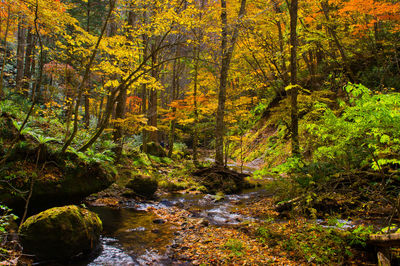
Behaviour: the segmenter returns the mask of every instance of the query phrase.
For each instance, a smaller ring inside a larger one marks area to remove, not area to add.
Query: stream
[[[163,197],[156,201],[139,202],[131,201],[124,202],[121,207],[93,206],[88,208],[97,213],[103,223],[103,234],[101,237],[101,242],[102,248],[98,256],[80,264],[92,266],[99,265],[192,265],[185,262],[173,261],[168,254],[169,247],[174,244],[174,239],[182,229],[160,219],[152,212],[146,210],[149,208],[170,208],[174,206],[187,210],[191,213],[191,218],[197,218],[207,220],[209,224],[219,226],[236,224],[254,219],[251,217],[247,217],[234,213],[233,210],[237,210],[241,208],[246,208],[246,204],[258,197],[264,196],[267,192],[261,188],[254,188],[256,189],[247,190],[239,194],[227,195],[222,199],[216,200],[213,195],[205,194],[175,194]],[[248,166],[243,166],[243,173],[251,174],[257,168]],[[234,163],[229,163],[228,167],[233,170],[240,172],[240,166]],[[212,158],[206,158],[205,161],[213,162]]]
[[[234,195],[226,195],[224,199],[216,201],[213,195],[207,195],[177,194],[162,198],[157,202],[144,202],[140,203],[132,201],[125,202],[121,208],[105,207],[90,207],[91,210],[97,213],[103,222],[103,234],[101,238],[102,250],[98,256],[91,261],[81,265],[188,265],[187,262],[183,263],[171,260],[167,254],[168,247],[174,244],[173,240],[181,229],[160,219],[150,211],[146,211],[147,208],[170,208],[174,206],[188,210],[192,213],[191,218],[202,218],[208,221],[209,224],[220,226],[236,224],[253,219],[252,217],[246,217],[232,212],[235,209],[245,208],[247,203],[258,197],[265,195],[266,191],[262,189],[253,189]]]

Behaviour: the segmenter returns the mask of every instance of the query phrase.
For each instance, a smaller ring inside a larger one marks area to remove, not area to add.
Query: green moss
[[[102,230],[102,223],[99,217],[94,213],[74,205],[69,206],[58,207],[50,209],[28,218],[22,225],[19,230],[19,235],[25,251],[33,253],[42,259],[66,259],[81,253],[89,252],[98,245],[100,233]]]
[[[156,191],[158,187],[158,185],[157,181],[153,178],[146,176],[138,175],[134,175],[131,180],[127,183],[126,187],[133,190],[135,194],[149,198],[153,196],[153,195]]]

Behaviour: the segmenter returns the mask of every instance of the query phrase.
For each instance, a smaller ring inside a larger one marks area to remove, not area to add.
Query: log
[[[381,266],[390,266],[391,264],[391,255],[390,248],[393,247],[399,247],[400,245],[400,233],[393,233],[389,234],[373,234],[369,235],[369,238],[367,242],[372,245],[377,246],[377,253],[378,265]]]
[[[388,255],[388,253],[384,251],[382,252],[383,251],[378,251],[377,254],[378,262],[378,266],[391,266],[390,253]]]
[[[400,233],[392,233],[390,234],[371,234],[369,237],[368,242],[369,244],[381,247],[396,247],[400,246]]]

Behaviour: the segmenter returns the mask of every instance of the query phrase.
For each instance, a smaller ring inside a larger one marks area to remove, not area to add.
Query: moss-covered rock
[[[7,164],[7,169],[0,174],[0,179],[9,180],[12,186],[0,184],[0,201],[16,209],[21,209],[24,205],[24,200],[20,197],[15,197],[15,192],[12,187],[17,188],[22,191],[28,191],[30,186],[29,177],[34,175],[35,181],[30,206],[37,210],[41,210],[59,205],[70,204],[81,200],[93,193],[98,192],[110,186],[115,180],[115,173],[97,162],[83,162],[73,154],[67,153],[63,155],[59,154],[55,154],[42,170],[38,173],[32,171],[35,167],[33,162],[26,161],[12,161]]]
[[[217,166],[206,168],[202,168],[192,173],[196,178],[200,184],[202,184],[206,189],[207,193],[215,194],[219,192],[226,194],[238,193],[239,192],[246,188],[250,188],[252,186],[244,179],[249,175],[240,173],[234,171],[223,167]]]
[[[146,144],[146,153],[154,156],[161,157],[166,157],[167,155],[164,149],[160,144],[154,142],[150,142]],[[143,146],[140,147],[141,151],[144,151]]]
[[[126,187],[130,189],[136,194],[147,198],[151,198],[154,194],[158,188],[158,184],[156,180],[150,177],[146,176],[138,175],[134,175],[131,180],[127,183]]]
[[[52,208],[30,217],[23,223],[19,231],[20,239],[24,249],[24,253],[31,254],[35,254],[39,259],[54,260],[65,260],[81,254],[87,254],[98,247],[100,234],[102,230],[102,222],[96,214],[83,208],[73,205],[68,206]]]

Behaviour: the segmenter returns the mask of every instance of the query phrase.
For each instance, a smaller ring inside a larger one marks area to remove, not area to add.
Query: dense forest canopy
[[[102,188],[108,183],[108,174],[123,175],[124,167],[150,164],[159,157],[171,165],[191,160],[193,168],[201,166],[205,159],[222,168],[233,161],[241,166],[257,165],[254,177],[284,179],[279,187],[282,200],[297,199],[306,215],[316,218],[319,204],[332,195],[330,189],[340,189],[349,183],[351,188],[369,186],[361,194],[369,199],[383,198],[392,207],[393,217],[400,214],[398,194],[400,155],[400,2],[396,0],[217,0],[0,0],[0,156],[0,189],[13,188],[15,194],[23,194],[22,223],[26,218],[31,197],[35,198],[34,183],[62,176],[63,169],[98,164],[106,170],[95,168],[106,181],[95,183]],[[150,162],[142,156],[151,153]],[[8,201],[0,197],[0,205]]]
[[[144,141],[167,142],[172,147],[175,140],[185,141],[194,151],[194,159],[197,160],[197,146],[216,148],[217,163],[221,163],[224,151],[228,153],[231,140],[236,143],[258,120],[249,118],[256,113],[265,117],[274,108],[280,105],[280,122],[289,135],[298,135],[297,116],[301,121],[319,102],[331,107],[340,99],[346,99],[344,87],[347,83],[362,84],[375,93],[392,93],[398,86],[398,50],[399,4],[394,1],[301,1],[294,12],[295,2],[281,1],[170,1],[6,1],[1,3],[1,36],[3,47],[1,78],[2,98],[6,101],[19,96],[36,104],[33,115],[40,111],[50,119],[57,118],[63,122],[63,129],[55,137],[64,142],[63,152],[70,146],[81,151],[87,150],[112,127],[113,140],[119,148],[114,151],[121,153],[123,144],[134,135],[140,135]],[[77,143],[76,135],[86,134],[84,143]],[[287,117],[287,110],[291,107],[296,112]],[[282,104],[292,94],[290,103]],[[300,132],[304,131],[305,121],[300,126]]]

